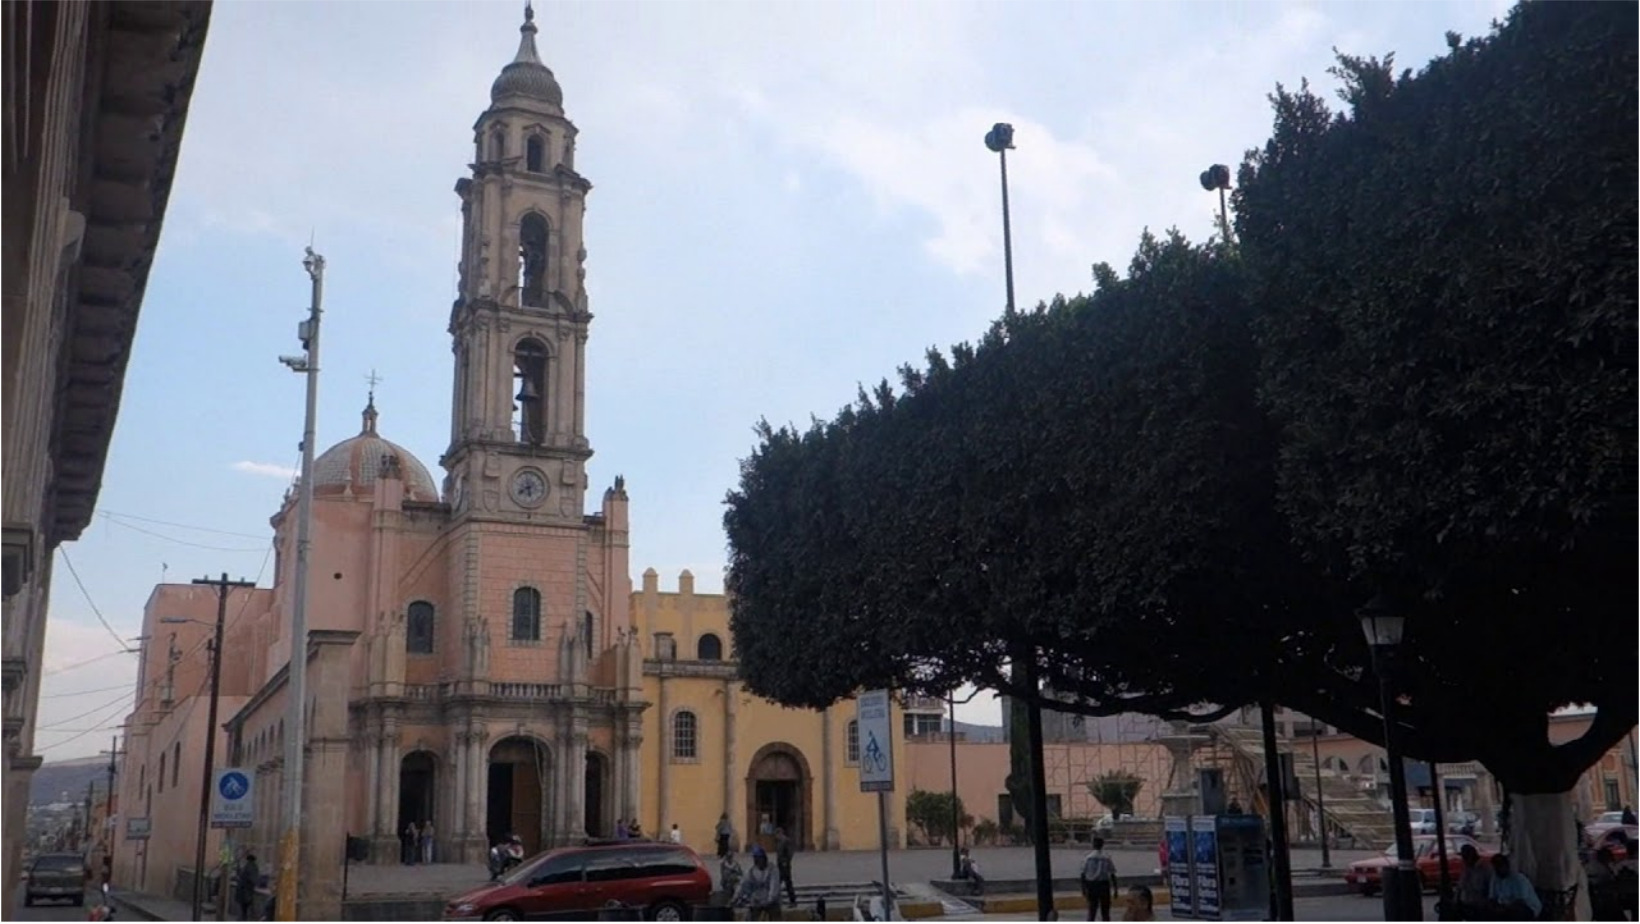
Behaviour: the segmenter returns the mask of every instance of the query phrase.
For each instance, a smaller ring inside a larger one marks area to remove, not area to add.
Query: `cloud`
[[[296,469],[281,464],[249,461],[239,461],[232,464],[232,468],[236,471],[249,474],[286,480],[296,477],[298,473]]]

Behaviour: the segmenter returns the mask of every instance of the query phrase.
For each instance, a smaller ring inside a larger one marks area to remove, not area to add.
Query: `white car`
[[[1592,825],[1609,824],[1622,824],[1624,821],[1624,812],[1620,811],[1610,811],[1602,813],[1593,820]]]
[[[1411,808],[1409,812],[1411,832],[1415,835],[1434,835],[1437,831],[1436,814],[1433,809],[1421,808]]]

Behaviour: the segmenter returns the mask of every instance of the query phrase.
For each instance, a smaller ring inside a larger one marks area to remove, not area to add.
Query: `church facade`
[[[630,578],[628,497],[618,477],[587,515],[585,353],[592,318],[585,284],[583,223],[590,184],[575,168],[576,128],[564,114],[562,90],[535,50],[536,29],[527,12],[517,54],[491,86],[491,103],[474,124],[474,162],[456,185],[464,227],[458,293],[448,322],[454,356],[450,434],[438,477],[412,453],[386,438],[372,393],[357,434],[325,450],[314,461],[307,647],[308,742],[303,781],[299,918],[337,919],[346,835],[367,839],[371,863],[399,863],[404,829],[432,822],[436,862],[481,863],[490,844],[516,833],[530,852],[614,831],[616,821],[638,819],[651,834],[678,824],[692,845],[708,851],[719,814],[729,814],[740,843],[765,820],[788,828],[804,849],[876,846],[876,798],[860,794],[847,736],[853,705],[818,713],[779,709],[746,693],[735,678],[722,595],[659,594],[652,571],[636,594]],[[190,881],[206,726],[203,703],[216,598],[211,587],[156,586],[145,612],[143,664],[119,784],[125,824],[143,833],[117,841],[115,883],[154,894],[179,894]],[[293,487],[274,516],[273,586],[230,594],[221,686],[224,737],[215,762],[254,774],[255,822],[232,839],[275,872],[283,832],[286,724],[299,500]],[[901,792],[891,802],[890,825],[899,840]],[[212,831],[207,855],[217,857],[223,834]]]

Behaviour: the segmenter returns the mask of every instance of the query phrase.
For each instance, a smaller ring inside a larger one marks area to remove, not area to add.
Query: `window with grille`
[[[410,604],[407,611],[406,644],[407,652],[413,654],[431,654],[434,650],[434,624],[435,610],[432,604],[425,601],[418,601]]]
[[[521,587],[516,590],[513,599],[512,639],[516,641],[539,641],[541,630],[541,597],[539,591],[531,587]]]
[[[673,724],[672,759],[676,761],[693,761],[698,759],[697,741],[698,731],[697,717],[692,711],[681,710],[674,714]]]
[[[851,720],[847,723],[846,732],[845,763],[849,765],[857,765],[859,761],[860,751],[857,720]]]

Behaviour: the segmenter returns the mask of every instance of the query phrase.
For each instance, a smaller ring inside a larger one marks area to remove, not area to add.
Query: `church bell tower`
[[[491,86],[491,104],[476,121],[471,175],[456,182],[463,218],[459,289],[449,322],[455,356],[451,443],[443,458],[453,513],[533,520],[581,521],[586,484],[584,466],[591,453],[584,426],[585,348],[591,318],[585,287],[583,228],[586,196],[592,185],[574,170],[576,128],[564,115],[562,89],[537,52],[533,9],[526,7],[518,51]]]

